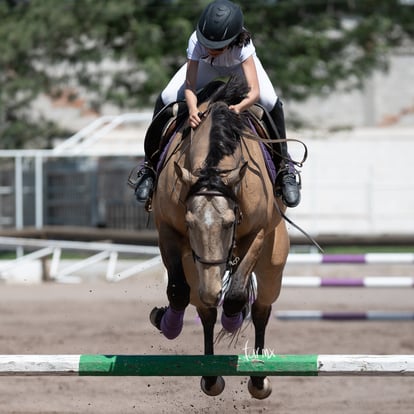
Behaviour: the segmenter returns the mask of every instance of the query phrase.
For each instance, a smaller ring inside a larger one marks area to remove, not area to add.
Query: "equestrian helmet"
[[[227,46],[242,32],[243,26],[243,14],[239,6],[227,0],[216,0],[208,5],[203,12],[199,20],[196,30],[197,38],[200,43],[207,48],[212,49],[220,49]]]

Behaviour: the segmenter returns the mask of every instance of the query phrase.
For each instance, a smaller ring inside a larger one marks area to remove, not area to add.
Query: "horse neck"
[[[200,125],[198,130],[193,133],[191,137],[191,144],[189,154],[189,160],[193,171],[199,170],[204,166],[209,150],[210,146],[209,137],[209,129],[206,128],[206,123],[208,120],[206,122]]]

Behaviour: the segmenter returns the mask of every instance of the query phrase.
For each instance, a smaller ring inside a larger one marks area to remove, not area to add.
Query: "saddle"
[[[261,138],[268,139],[280,139],[280,135],[274,122],[268,111],[261,105],[256,103],[248,110],[250,119],[257,133]]]
[[[274,144],[271,143],[265,144],[269,139],[275,138],[279,139],[280,135],[274,122],[267,110],[259,104],[255,104],[248,110],[249,114],[248,115],[254,131],[263,140],[259,142],[263,155],[266,167],[270,178],[274,184],[276,181],[278,165],[277,166],[274,160]]]

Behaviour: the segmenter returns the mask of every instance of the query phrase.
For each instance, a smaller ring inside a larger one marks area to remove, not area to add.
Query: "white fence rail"
[[[134,156],[139,157],[144,155],[144,135],[138,128],[133,135],[133,141],[128,140],[124,142],[118,138],[120,131],[115,134],[110,134],[118,127],[124,125],[141,125],[148,126],[153,114],[149,112],[127,113],[114,116],[106,116],[99,118],[50,150],[0,150],[0,163],[9,160],[14,160],[14,186],[0,186],[0,226],[8,226],[14,220],[16,230],[24,227],[24,206],[23,199],[25,184],[23,179],[24,163],[28,161],[34,161],[34,206],[29,207],[35,211],[35,228],[43,228],[43,219],[44,207],[43,198],[44,190],[43,173],[45,160],[49,158],[94,157]],[[1,195],[14,195],[15,217],[11,217],[2,213]],[[108,138],[112,144],[108,147],[102,142],[104,138]]]
[[[106,268],[106,279],[109,281],[119,281],[142,271],[161,264],[158,247],[150,246],[140,246],[106,243],[32,239],[5,237],[0,237],[0,248],[4,248],[13,250],[17,248],[35,250],[12,260],[0,263],[0,279],[7,280],[11,277],[10,270],[18,271],[20,267],[51,256],[51,264],[47,274],[42,276],[44,280],[51,280],[59,282],[77,282],[80,280],[76,275],[79,271],[102,262],[107,261]],[[127,255],[134,255],[138,257],[147,256],[157,256],[152,260],[147,260],[142,263],[137,265],[135,261],[132,261],[130,266],[120,272],[116,272],[117,263],[120,254]],[[91,254],[86,258],[77,260],[73,263],[62,268],[62,251],[66,251],[85,252]]]

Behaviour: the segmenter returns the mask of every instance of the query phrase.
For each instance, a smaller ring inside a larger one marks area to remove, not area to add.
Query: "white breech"
[[[200,89],[207,85],[210,82],[219,77],[225,77],[234,74],[244,75],[241,65],[230,67],[218,67],[200,60],[198,68],[197,83],[196,88]],[[265,107],[268,111],[272,110],[278,98],[271,82],[259,59],[254,55],[254,60],[258,77],[260,93],[259,103]],[[163,91],[161,95],[164,104],[167,105],[178,100],[185,100],[184,94],[186,74],[187,64],[184,64],[176,73]]]

